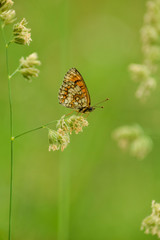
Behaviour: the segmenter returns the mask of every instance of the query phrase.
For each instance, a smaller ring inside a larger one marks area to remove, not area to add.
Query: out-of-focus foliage
[[[156,78],[156,74],[158,70],[158,66],[160,61],[160,43],[159,39],[160,35],[160,0],[148,0],[146,3],[146,12],[144,16],[144,21],[143,25],[141,29],[141,40],[142,44],[143,62],[142,64],[131,64],[129,67],[131,74],[132,79],[140,83],[136,92],[136,97],[142,101],[144,101],[150,96],[152,91],[155,90],[157,83]]]
[[[152,149],[152,145],[153,145],[151,138],[145,134],[143,128],[136,124],[132,126],[122,126],[114,130],[113,135],[112,133],[113,139],[115,139],[117,141],[118,145],[121,149],[125,151],[128,150],[132,156],[133,156],[139,159],[144,159]]]

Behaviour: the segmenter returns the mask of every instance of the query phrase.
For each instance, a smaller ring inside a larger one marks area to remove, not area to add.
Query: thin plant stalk
[[[52,124],[53,123],[57,122],[57,120],[53,120],[55,121],[52,121],[48,123],[44,124],[40,126],[29,130],[21,133],[15,136],[14,135],[14,139],[18,138],[29,133],[36,131],[40,129],[47,128],[47,126]]]
[[[2,34],[5,45],[6,51],[6,66],[7,70],[8,86],[9,103],[10,121],[10,160],[11,164],[10,169],[10,189],[9,206],[9,223],[8,236],[8,240],[12,239],[11,238],[11,231],[12,213],[12,197],[13,179],[13,159],[14,145],[13,140],[14,142],[13,133],[13,111],[12,104],[11,87],[11,80],[9,70],[8,52],[8,50],[9,44],[7,43],[3,27],[1,24],[2,32]]]
[[[69,228],[70,206],[70,155],[68,151],[64,153],[66,154],[60,153],[59,178],[59,190],[58,211],[58,240],[68,240],[69,238]],[[67,70],[66,68],[69,62],[69,52],[70,54],[69,47],[69,1],[67,0],[62,0],[60,6],[60,14],[59,19],[60,25],[59,30],[60,28],[60,34],[61,54],[60,52],[61,58],[61,72],[63,73]]]
[[[12,215],[12,204],[13,186],[13,162],[14,144],[14,140],[26,134],[43,128],[47,128],[47,126],[57,121],[58,120],[55,120],[43,125],[32,129],[22,133],[14,137],[13,132],[13,110],[12,105],[11,86],[11,79],[18,71],[20,67],[18,67],[10,76],[9,65],[8,54],[8,50],[9,44],[7,43],[5,35],[3,26],[1,25],[3,39],[5,44],[6,60],[6,67],[7,71],[8,87],[9,103],[10,121],[10,165],[10,187],[9,206],[9,217],[8,236],[8,240],[11,240],[11,233]]]

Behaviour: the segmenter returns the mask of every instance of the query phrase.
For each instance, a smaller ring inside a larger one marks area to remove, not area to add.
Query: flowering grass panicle
[[[31,37],[31,29],[27,28],[26,26],[28,23],[24,17],[21,21],[21,22],[18,23],[13,26],[13,35],[14,37],[12,41],[18,44],[25,45],[27,44],[28,46],[32,40]]]
[[[160,0],[149,0],[147,3],[147,8],[146,13],[144,17],[144,21],[143,26],[140,32],[141,34],[142,49],[143,57],[143,63],[141,64],[130,64],[129,69],[131,74],[131,78],[135,81],[139,82],[140,83],[135,95],[139,99],[143,101],[144,101],[149,97],[151,93],[156,87],[157,86],[156,81],[156,74],[158,70],[158,64],[160,61],[160,40],[159,42],[160,34]]]
[[[11,0],[0,0],[0,11],[3,12],[7,10],[11,9],[12,5],[13,7],[14,2]]]
[[[151,74],[149,69],[148,69],[146,65],[138,64],[131,64],[130,67],[131,75],[132,79],[136,82],[142,82],[146,80],[144,79],[147,79],[150,75]]]
[[[60,120],[57,121],[56,129],[57,127],[57,129],[61,129],[61,133],[62,131],[63,133],[64,134],[69,132],[69,127],[67,123],[67,120],[63,118],[65,118],[65,114],[64,116],[62,116]]]
[[[149,137],[145,135],[143,129],[138,125],[135,125],[131,126],[123,126],[118,128],[114,131],[112,135],[113,137],[117,142],[119,147],[123,150],[128,150],[131,154],[133,156],[139,159],[144,159],[152,149],[152,141]]]
[[[70,141],[69,134],[65,134],[65,136],[61,131],[61,129],[58,129],[57,131],[49,129],[48,137],[49,139],[49,151],[53,150],[53,151],[61,149],[62,152],[65,148],[66,148]]]
[[[0,14],[0,18],[3,22],[2,28],[3,27],[6,25],[13,23],[16,19],[16,14],[15,10],[11,9],[9,10],[7,10],[3,12]]]
[[[152,211],[151,215],[145,218],[142,222],[141,226],[141,230],[145,230],[143,231],[147,234],[157,235],[159,239],[160,237],[160,203],[156,203],[153,199],[152,204]]]
[[[38,60],[38,56],[37,53],[34,53],[30,54],[27,58],[26,56],[26,60],[23,56],[20,60],[20,69],[19,71],[23,76],[24,77],[29,80],[33,77],[38,77],[39,71],[36,67],[37,66],[38,66],[42,63]]]
[[[88,121],[84,118],[81,116],[76,116],[74,115],[70,117],[67,121],[68,124],[70,129],[70,134],[74,131],[77,135],[78,133],[83,131],[83,127],[87,127],[88,125]]]
[[[11,9],[13,5],[14,4],[12,0],[0,0],[0,20],[3,22],[2,27],[4,27],[6,25],[13,23],[16,19],[16,14],[15,10]]]
[[[89,126],[88,125],[88,121],[81,116],[76,116],[74,115],[69,118],[65,119],[63,115],[60,121],[59,119],[56,126],[57,130],[57,131],[50,129],[49,130],[49,151],[53,150],[53,151],[61,149],[62,152],[66,147],[67,147],[70,142],[70,133],[71,135],[73,131],[77,134],[83,131],[83,127]]]
[[[136,92],[136,96],[137,98],[145,100],[148,96],[150,96],[151,91],[155,89],[157,85],[156,80],[153,78],[151,77],[147,79],[148,80],[141,83],[140,84]]]
[[[139,159],[144,159],[152,149],[152,144],[153,146],[152,139],[151,141],[150,137],[146,136],[140,136],[140,137],[134,140],[130,146],[130,149],[131,155]]]

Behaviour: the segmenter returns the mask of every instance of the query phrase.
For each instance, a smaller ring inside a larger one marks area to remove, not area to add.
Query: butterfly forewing
[[[58,99],[59,97],[59,103],[63,105],[68,108],[70,108],[78,110],[82,109],[89,108],[91,103],[89,93],[83,78],[76,68],[72,68],[65,74],[63,82],[61,88],[60,86],[59,94]]]

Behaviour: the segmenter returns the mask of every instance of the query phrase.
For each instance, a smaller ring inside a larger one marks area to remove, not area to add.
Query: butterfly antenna
[[[104,106],[94,106],[92,107],[99,108],[104,108]]]
[[[100,108],[104,108],[104,106],[96,106],[98,105],[109,100],[109,98],[106,98],[106,99],[100,102],[99,102],[92,107]]]

